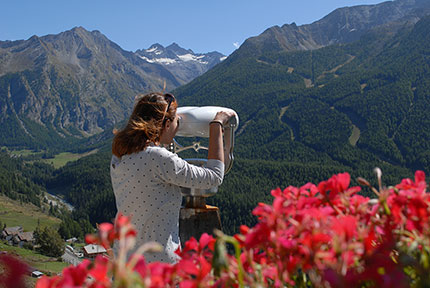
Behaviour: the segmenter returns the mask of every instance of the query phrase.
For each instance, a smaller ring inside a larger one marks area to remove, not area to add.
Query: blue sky
[[[298,25],[311,23],[321,18],[337,8],[348,6],[376,4],[383,0],[243,0],[181,0],[122,0],[73,0],[69,1],[59,0],[7,0],[1,2],[2,10],[0,21],[0,40],[14,40],[27,39],[33,35],[41,36],[49,34],[57,34],[63,31],[69,30],[76,26],[81,26],[88,30],[98,30],[127,51],[148,48],[151,44],[159,43],[165,46],[175,42],[184,48],[200,53],[218,51],[227,55],[234,51],[247,38],[258,35],[271,26],[287,24],[294,22]]]

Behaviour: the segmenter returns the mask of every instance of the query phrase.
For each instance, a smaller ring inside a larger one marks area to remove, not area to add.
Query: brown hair
[[[166,119],[173,121],[176,115],[177,103],[173,95],[155,92],[150,94],[136,96],[137,102],[134,107],[133,111],[127,124],[124,129],[116,133],[112,145],[112,152],[115,156],[120,157],[124,155],[139,152],[145,149],[150,142],[158,143],[163,130]],[[167,96],[171,97],[170,100]]]

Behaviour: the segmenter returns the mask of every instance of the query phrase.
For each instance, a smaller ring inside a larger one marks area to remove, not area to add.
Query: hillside
[[[324,152],[330,158],[324,160],[350,165],[349,161],[339,154],[343,150],[366,152],[393,165],[405,165],[412,168],[427,169],[425,157],[413,157],[409,155],[410,147],[414,146],[414,153],[425,153],[428,147],[425,140],[430,136],[418,126],[426,122],[427,117],[423,115],[428,107],[428,72],[430,44],[429,32],[430,18],[425,18],[414,25],[405,27],[394,34],[380,29],[369,33],[359,41],[350,44],[334,45],[316,50],[288,52],[283,51],[266,53],[258,57],[242,57],[240,48],[235,55],[204,75],[175,91],[182,105],[223,105],[238,110],[242,124],[237,139],[237,153],[243,158],[253,159],[258,155],[265,155],[264,159],[308,162],[313,161],[316,152]],[[413,146],[409,134],[412,127],[421,135]],[[355,126],[355,131],[360,131],[358,139],[352,146],[349,141]]]
[[[303,185],[305,181],[320,181],[335,172],[349,171],[354,178],[360,176],[373,180],[372,169],[377,166],[382,168],[386,183],[395,183],[402,177],[412,177],[412,170],[419,169],[429,172],[429,130],[430,119],[427,112],[430,108],[430,36],[430,18],[425,18],[413,26],[407,24],[395,34],[382,29],[375,30],[363,36],[360,41],[349,44],[327,46],[318,50],[264,53],[258,57],[240,55],[240,50],[233,57],[197,79],[175,91],[182,105],[219,105],[233,108],[240,114],[242,125],[237,136],[235,155],[239,159],[217,195],[213,200],[228,215],[229,225],[236,226],[242,221],[231,215],[231,211],[241,211],[238,215],[248,215],[243,211],[249,211],[276,186]]]
[[[24,231],[33,231],[36,229],[37,225],[55,227],[57,230],[61,221],[59,218],[54,217],[42,212],[42,209],[30,203],[24,203],[17,200],[13,200],[10,198],[0,194],[0,221],[2,225],[5,224],[9,227],[19,226],[23,227]]]

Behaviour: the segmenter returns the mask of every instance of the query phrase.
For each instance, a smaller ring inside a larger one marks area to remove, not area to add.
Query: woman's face
[[[168,119],[165,123],[163,131],[161,134],[160,139],[160,143],[163,144],[170,144],[173,140],[173,139],[177,132],[179,125],[179,116],[177,115],[175,115],[175,117],[172,121]]]

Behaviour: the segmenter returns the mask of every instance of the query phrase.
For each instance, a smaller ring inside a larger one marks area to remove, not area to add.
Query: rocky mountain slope
[[[64,147],[64,143],[101,132],[122,120],[128,115],[136,94],[155,90],[162,91],[165,80],[168,91],[190,80],[205,69],[209,69],[209,64],[204,67],[195,64],[185,67],[183,74],[178,66],[172,69],[155,61],[145,60],[136,53],[125,51],[97,31],[90,32],[81,27],[76,28],[59,34],[40,37],[34,36],[27,40],[13,41],[0,41],[0,146],[18,146],[36,148],[46,148],[56,146]],[[210,56],[192,56],[211,60],[211,65],[216,64]]]
[[[273,51],[282,51],[311,50],[334,44],[349,43],[358,40],[363,35],[375,27],[384,25],[391,26],[390,29],[393,33],[397,27],[405,25],[405,23],[414,24],[423,16],[430,12],[430,1],[424,0],[396,0],[394,1],[388,1],[374,5],[364,5],[349,7],[338,8],[323,18],[310,24],[298,26],[294,23],[290,24],[286,24],[281,27],[275,26],[268,29],[260,35],[247,39],[241,47],[242,52],[253,54],[265,53]]]

